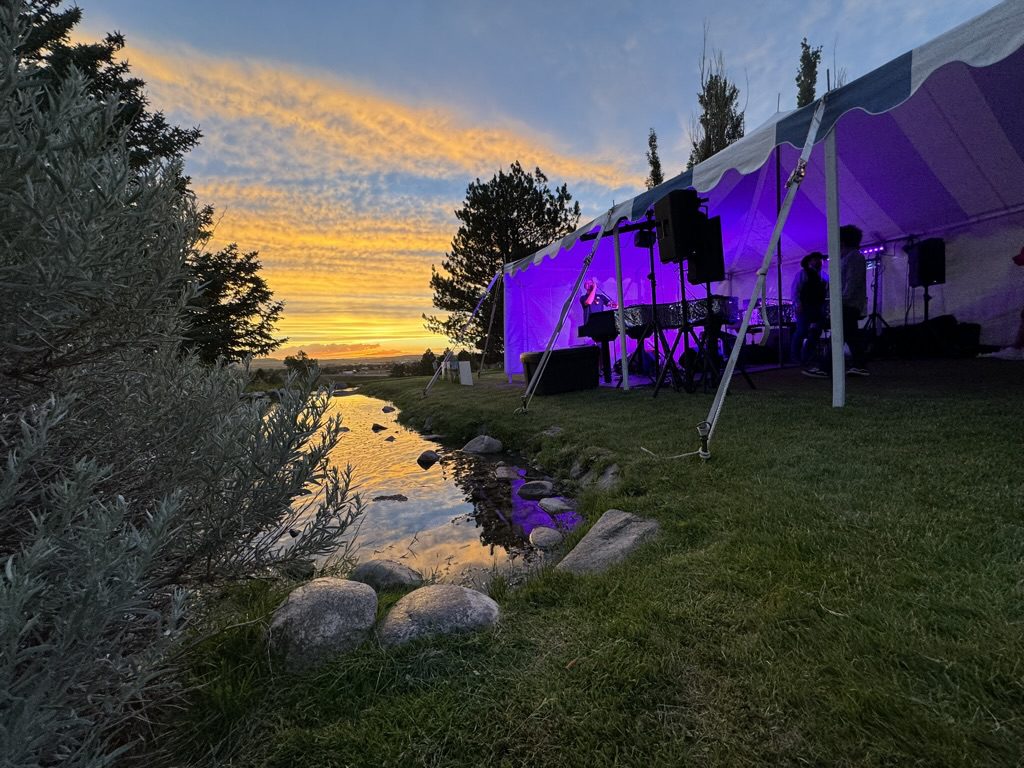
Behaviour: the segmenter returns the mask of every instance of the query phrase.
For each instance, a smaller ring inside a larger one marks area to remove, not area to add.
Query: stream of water
[[[332,400],[331,411],[342,415],[347,431],[330,457],[337,466],[353,465],[353,482],[366,507],[355,537],[355,556],[361,561],[378,558],[401,561],[428,577],[455,583],[477,582],[493,569],[529,561],[537,555],[528,542],[529,533],[539,525],[569,530],[580,521],[575,511],[552,517],[535,502],[519,498],[517,490],[532,475],[512,456],[486,457],[463,453],[439,440],[428,440],[397,422],[398,411],[383,413],[386,402],[345,390]],[[416,463],[423,450],[435,450],[442,460],[425,470]],[[495,470],[504,463],[503,475],[509,479],[497,479]],[[374,431],[374,423],[386,429]]]

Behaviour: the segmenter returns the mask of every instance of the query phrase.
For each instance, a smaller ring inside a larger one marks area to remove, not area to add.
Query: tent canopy
[[[1021,245],[1024,223],[1024,1],[1007,0],[989,11],[827,95],[825,116],[781,242],[787,273],[782,296],[801,256],[812,250],[827,251],[823,137],[835,130],[839,156],[840,219],[865,231],[865,245],[935,235],[947,237],[947,286],[933,290],[939,300],[931,314],[954,310],[959,319],[981,323],[994,342],[1016,319],[1023,291],[1009,258]],[[751,274],[760,263],[777,214],[776,157],[785,183],[805,142],[814,105],[779,115],[705,162],[613,208],[612,220],[640,221],[671,190],[693,188],[709,199],[709,214],[722,217],[727,283],[713,286],[718,293],[741,294],[752,282]],[[564,238],[506,268],[506,372],[520,372],[519,353],[544,348],[565,296],[594,242],[582,239],[607,213]],[[898,247],[886,253],[882,314],[901,323],[907,315],[906,261]],[[627,304],[650,302],[648,250],[633,247],[632,234],[621,237]],[[657,302],[678,301],[681,281],[674,265],[658,266]],[[614,275],[608,264],[611,237],[604,239],[589,273],[601,280]],[[578,344],[574,329],[583,319],[572,313],[555,346]],[[690,288],[687,295],[698,298],[704,291]]]

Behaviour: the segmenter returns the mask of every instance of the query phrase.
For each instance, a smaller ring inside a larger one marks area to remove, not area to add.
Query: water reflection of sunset
[[[356,556],[361,560],[380,558],[398,560],[428,576],[433,575],[445,580],[456,580],[468,569],[491,569],[533,554],[525,540],[534,526],[543,525],[570,528],[579,521],[574,512],[554,519],[535,502],[522,499],[514,491],[524,480],[500,481],[494,478],[494,466],[489,460],[455,451],[446,453],[442,447],[397,424],[396,413],[383,413],[381,401],[354,393],[333,399],[332,412],[341,414],[348,429],[331,458],[338,466],[353,465],[353,479],[367,508],[356,537]],[[424,471],[416,462],[418,456],[428,448],[442,453],[442,461]],[[397,495],[408,497],[406,501],[379,498]],[[375,432],[372,428],[375,423],[387,429]]]

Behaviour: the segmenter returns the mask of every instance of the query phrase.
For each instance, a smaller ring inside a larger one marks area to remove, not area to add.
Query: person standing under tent
[[[827,292],[827,282],[822,278],[821,271],[824,255],[816,251],[805,256],[801,261],[801,268],[794,280],[791,294],[795,309],[796,323],[791,340],[791,358],[800,364],[806,375],[817,377],[827,376],[826,372],[812,362],[817,359],[818,344],[824,324],[825,303]]]
[[[1016,337],[1014,342],[1009,346],[982,356],[1008,360],[1024,360],[1024,309],[1022,309],[1020,316],[1020,323]],[[1020,267],[1024,267],[1024,247],[1022,247],[1019,253],[1012,258],[1013,263]]]
[[[858,321],[866,315],[867,297],[866,261],[860,251],[862,231],[854,225],[845,225],[840,228],[840,248],[842,295],[842,315],[844,340],[850,351],[850,360],[846,368],[846,374],[860,376],[870,376],[869,372],[864,367],[866,355],[866,345]],[[819,358],[817,363],[804,371],[805,375],[818,378],[828,377],[831,370],[831,354],[826,354]]]
[[[857,226],[845,225],[839,229],[842,284],[842,311],[844,339],[850,350],[850,360],[845,372],[851,375],[868,376],[869,372],[864,367],[866,360],[866,346],[858,321],[867,315],[867,290],[866,261],[860,250],[862,232]]]

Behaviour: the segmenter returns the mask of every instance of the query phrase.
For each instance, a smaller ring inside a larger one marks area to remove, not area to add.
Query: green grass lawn
[[[712,396],[603,390],[534,399],[529,414],[514,415],[522,388],[494,374],[470,389],[440,382],[425,400],[420,394],[426,379],[384,380],[364,389],[401,407],[403,419],[416,426],[428,416],[455,444],[484,430],[563,476],[580,456],[621,465],[623,482],[616,494],[582,494],[581,509],[590,522],[612,506],[660,520],[664,531],[656,541],[605,575],[581,578],[547,571],[517,590],[500,591],[502,620],[493,633],[387,651],[372,645],[307,677],[289,677],[269,670],[256,624],[230,631],[205,647],[194,672],[203,683],[186,726],[197,750],[230,733],[220,752],[236,765],[303,766],[468,766],[1019,765],[1024,758],[1024,368],[1011,362],[981,361],[876,362],[871,379],[849,379],[847,408],[830,408],[830,382],[802,378],[795,369],[757,374],[757,391],[736,379],[712,445],[713,460],[651,458],[693,451]],[[263,616],[280,595],[269,589],[237,610]],[[556,439],[539,435],[553,424],[565,430]]]

